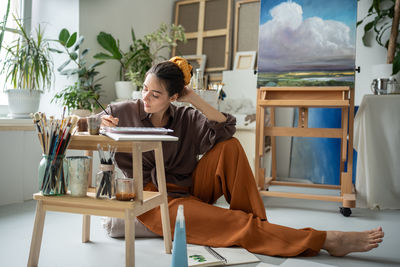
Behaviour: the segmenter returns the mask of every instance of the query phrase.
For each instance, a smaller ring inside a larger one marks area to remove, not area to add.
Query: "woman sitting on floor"
[[[163,142],[163,148],[172,232],[178,205],[184,204],[187,240],[188,243],[217,247],[240,246],[252,252],[266,255],[288,257],[295,256],[316,255],[322,248],[335,256],[343,256],[351,252],[364,252],[377,247],[384,235],[381,227],[372,230],[360,232],[320,231],[310,228],[296,229],[268,223],[263,202],[256,187],[255,180],[244,151],[238,140],[234,138],[236,119],[231,115],[220,112],[207,103],[187,86],[191,78],[191,67],[184,58],[176,57],[170,60],[154,65],[147,73],[142,92],[143,100],[135,100],[109,105],[107,109],[108,115],[103,112],[98,115],[102,117],[102,126],[139,127],[164,127],[174,130],[174,135],[180,138],[178,142]],[[144,190],[157,190],[154,153],[148,152],[143,154]],[[139,216],[138,220],[153,233],[162,237],[160,209],[156,208]],[[132,156],[127,153],[117,153],[115,160],[128,177],[132,177]],[[220,208],[212,204],[223,195],[230,205],[229,209]],[[177,107],[170,103],[174,101],[186,102],[196,107]],[[200,154],[205,155],[198,161]]]

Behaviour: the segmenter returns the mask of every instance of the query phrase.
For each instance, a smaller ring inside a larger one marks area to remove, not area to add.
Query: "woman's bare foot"
[[[353,232],[331,231],[327,231],[327,235],[323,248],[328,251],[330,255],[335,256],[344,256],[352,252],[365,252],[377,247],[380,242],[381,244],[384,233],[380,227],[374,229],[362,232]]]

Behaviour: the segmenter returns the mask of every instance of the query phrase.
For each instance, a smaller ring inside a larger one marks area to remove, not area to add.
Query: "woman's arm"
[[[221,122],[225,122],[227,119],[224,114],[223,114],[209,104],[198,95],[190,88],[186,85],[181,95],[177,100],[177,101],[182,102],[187,102],[191,104],[197,109],[203,113],[207,118],[208,120],[212,121]]]

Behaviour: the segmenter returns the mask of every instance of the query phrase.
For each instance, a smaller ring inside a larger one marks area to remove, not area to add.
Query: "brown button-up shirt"
[[[204,154],[209,150],[217,143],[231,138],[235,132],[236,118],[229,114],[224,114],[227,118],[226,122],[220,123],[213,121],[209,121],[203,113],[191,107],[177,107],[171,104],[167,112],[169,112],[169,119],[166,127],[175,131],[170,134],[178,137],[180,141],[174,142],[162,142],[166,179],[167,183],[171,183],[179,186],[188,187],[192,186],[192,174],[197,164],[198,155]],[[144,112],[144,105],[142,100],[131,100],[109,105],[106,110],[111,116],[119,118],[118,127],[154,127],[150,119],[151,114]],[[154,151],[143,153],[143,177],[144,185],[151,181],[157,186]],[[132,156],[128,153],[116,153],[116,160],[119,168],[121,168],[128,177],[132,177]],[[106,114],[102,112],[97,115],[99,116]]]

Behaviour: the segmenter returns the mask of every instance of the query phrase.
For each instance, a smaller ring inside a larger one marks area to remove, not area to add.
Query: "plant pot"
[[[71,110],[71,115],[75,115],[79,117],[87,117],[91,115],[92,115],[91,111],[86,109],[73,109],[75,110]]]
[[[133,91],[131,95],[132,99],[142,99],[142,91]]]
[[[37,90],[21,89],[10,89],[5,91],[8,97],[8,104],[9,112],[8,116],[14,118],[30,118],[30,113],[34,113],[38,111],[42,91]]]
[[[130,99],[133,91],[136,90],[136,85],[133,85],[131,81],[116,81],[115,83],[115,87],[117,99],[123,100],[124,99]]]

